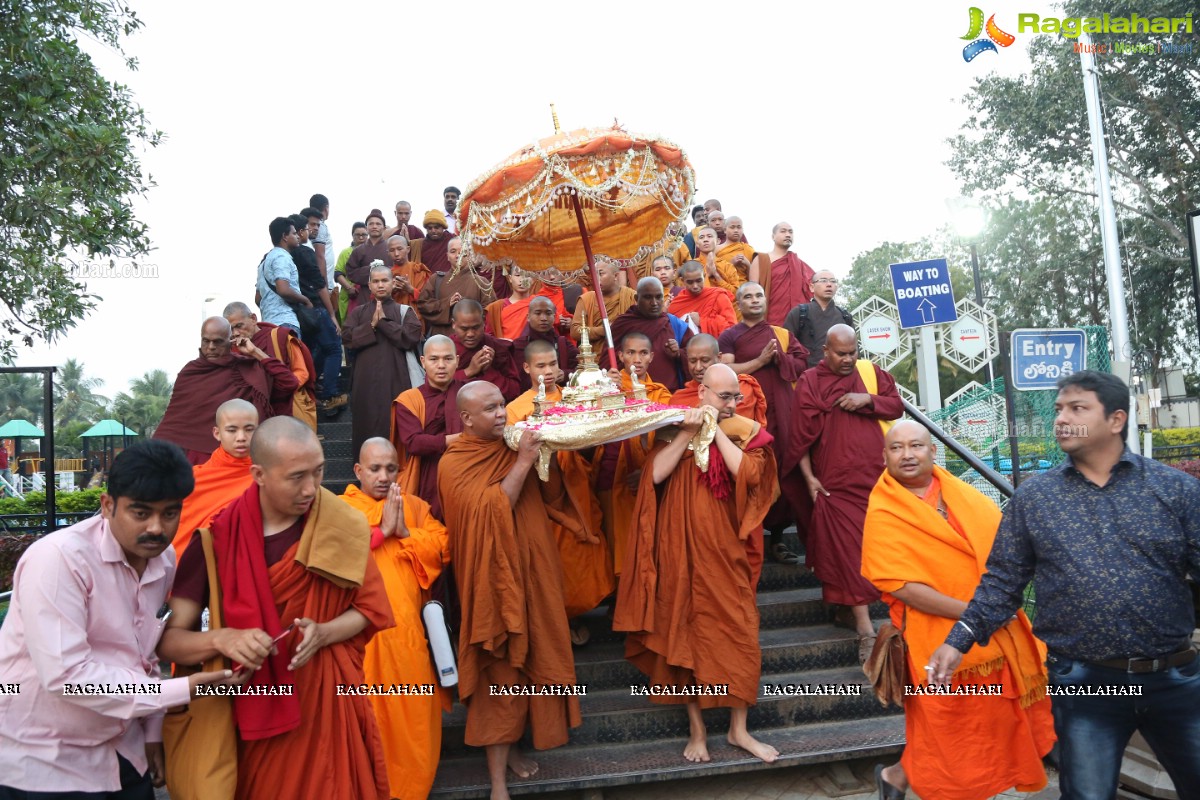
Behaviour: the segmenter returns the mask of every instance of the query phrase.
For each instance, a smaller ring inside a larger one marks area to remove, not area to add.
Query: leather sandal
[[[875,769],[875,776],[879,800],[903,800],[906,795],[906,791],[900,789],[886,781],[882,775],[884,765],[877,765]]]

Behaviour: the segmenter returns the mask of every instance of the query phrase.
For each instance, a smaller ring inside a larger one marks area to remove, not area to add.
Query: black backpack
[[[796,327],[792,332],[798,340],[801,338],[801,332],[805,327],[809,326],[809,303],[800,303],[794,310],[798,311],[798,321]],[[854,328],[853,320],[849,312],[845,309],[835,305],[842,317],[845,324]]]

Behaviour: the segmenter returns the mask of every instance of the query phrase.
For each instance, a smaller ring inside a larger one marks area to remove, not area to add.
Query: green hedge
[[[103,491],[101,487],[74,492],[56,492],[55,503],[57,511],[65,513],[80,513],[99,510],[100,504],[100,496]],[[23,498],[9,497],[0,499],[0,515],[15,514],[37,514],[44,513],[46,500],[44,491],[28,492]]]
[[[1200,427],[1188,427],[1190,428],[1158,429],[1153,431],[1153,444],[1158,447],[1200,444]]]

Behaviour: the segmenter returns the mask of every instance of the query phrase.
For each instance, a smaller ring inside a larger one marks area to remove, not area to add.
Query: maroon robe
[[[806,542],[807,523],[811,510],[804,481],[789,447],[783,445],[791,441],[796,401],[795,383],[807,367],[807,351],[793,336],[789,336],[787,349],[781,347],[779,362],[767,365],[750,374],[759,382],[766,400],[767,429],[781,446],[777,457],[780,497],[771,508],[765,520],[767,530],[781,531],[794,521],[801,541]],[[756,359],[770,340],[780,340],[770,324],[764,320],[752,327],[743,321],[722,333],[718,340],[721,352],[732,354],[736,363],[744,363]]]
[[[475,381],[487,381],[497,386],[507,403],[512,401],[523,392],[515,363],[510,349],[511,345],[484,333],[476,347],[468,349],[455,334],[451,336],[456,346],[459,367],[454,376],[455,380],[464,383]],[[469,377],[464,373],[472,358],[485,346],[489,346],[496,352],[491,365],[481,373],[473,377]]]
[[[766,319],[771,325],[782,326],[789,311],[798,304],[811,302],[813,298],[811,285],[815,272],[810,266],[789,250],[784,257],[771,263],[770,283]]]
[[[847,376],[836,375],[824,361],[804,373],[798,385],[792,459],[798,460],[806,453],[810,455],[813,473],[830,495],[817,494],[810,522],[807,545],[807,563],[822,583],[825,602],[846,605],[864,605],[879,599],[881,594],[861,574],[863,530],[870,493],[884,470],[884,437],[879,421],[900,418],[904,409],[892,375],[874,365],[878,389],[872,405],[849,413],[834,404],[846,393],[866,393],[866,388],[856,369]]]
[[[408,407],[397,401],[392,404],[394,418],[392,440],[398,449],[402,448],[407,457],[419,458],[418,496],[430,505],[432,513],[440,522],[443,518],[437,483],[438,464],[446,448],[446,436],[463,432],[462,422],[457,409],[457,395],[463,384],[454,379],[445,391],[439,391],[426,383],[417,388],[425,402],[424,420],[418,419]]]
[[[418,295],[415,305],[425,325],[427,337],[438,334],[450,336],[453,332],[450,320],[451,306],[450,299],[457,293],[464,299],[473,299],[485,307],[494,299],[489,292],[485,293],[481,288],[475,275],[469,269],[464,269],[452,276],[445,272],[434,272],[428,279]]]
[[[252,338],[252,343],[269,355],[273,355],[276,351],[273,340],[274,330],[278,329],[284,338],[278,349],[283,358],[279,359],[292,370],[290,344],[295,343],[303,360],[303,366],[309,375],[306,382],[301,388],[307,390],[315,396],[316,389],[317,371],[313,362],[310,349],[302,342],[298,333],[290,328],[281,328],[273,324],[259,321],[257,324],[258,330]],[[281,411],[278,404],[272,403],[276,410],[276,415],[291,414],[292,403],[288,402]]]
[[[412,251],[411,260],[418,261],[424,264],[433,272],[443,271],[448,272],[452,271],[456,265],[450,263],[447,253],[449,241],[453,237],[448,234],[436,241],[426,237],[416,242],[411,243]]]
[[[383,316],[374,329],[371,324],[377,306],[375,301],[361,305],[346,316],[341,332],[342,343],[354,358],[350,393],[352,440],[352,452],[356,457],[362,445],[369,438],[387,436],[392,423],[391,403],[402,392],[412,388],[407,355],[419,348],[422,332],[421,322],[415,311],[387,297],[383,302]]]
[[[187,363],[177,375],[168,407],[152,438],[173,442],[185,450],[191,463],[200,464],[206,461],[218,445],[212,435],[216,411],[221,404],[230,399],[243,399],[254,405],[261,421],[278,414],[276,408],[285,408],[290,412],[293,396],[299,387],[297,380],[286,364],[272,357],[260,361],[233,353],[214,360],[199,357]]]
[[[520,336],[515,339],[512,345],[512,357],[518,373],[518,378],[523,391],[533,388],[529,375],[522,366],[525,360],[524,352],[530,342],[536,340],[543,340],[554,346],[558,359],[559,368],[568,375],[576,369],[577,363],[577,347],[574,342],[567,337],[553,331],[546,333],[532,331],[527,323]]]
[[[352,252],[346,264],[344,272],[348,280],[358,286],[358,295],[349,298],[347,308],[347,314],[359,305],[370,299],[371,294],[368,286],[371,262],[378,260],[390,267],[393,261],[388,252],[386,239],[381,238],[378,243],[372,244],[370,240],[356,247]]]
[[[648,368],[649,375],[655,381],[662,384],[672,393],[678,390],[684,383],[680,374],[681,363],[685,356],[686,343],[693,335],[690,329],[685,330],[681,339],[676,340],[679,346],[679,358],[674,358],[667,353],[666,342],[676,337],[667,312],[656,318],[648,318],[640,314],[636,305],[618,316],[610,324],[614,346],[620,349],[622,338],[627,334],[633,332],[643,333],[650,338],[652,349],[654,356]]]

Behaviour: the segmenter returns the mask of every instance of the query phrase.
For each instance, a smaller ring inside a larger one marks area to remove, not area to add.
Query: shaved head
[[[381,437],[368,438],[361,446],[357,461],[354,466],[354,472],[363,492],[377,500],[384,500],[395,481],[399,471],[398,453],[390,441]]]
[[[550,354],[556,354],[556,350],[553,344],[543,339],[532,339],[524,350],[524,357],[525,363],[529,364],[533,362],[536,358]]]
[[[421,364],[426,374],[426,380],[431,387],[443,391],[451,384],[458,362],[456,345],[450,338],[444,335],[438,334],[429,338],[425,343],[421,357]]]
[[[498,387],[488,381],[473,381],[460,388],[457,397],[457,409],[462,420],[465,433],[487,440],[496,440],[503,436],[506,419],[506,404]]]
[[[831,327],[828,331],[824,348],[825,362],[831,371],[839,375],[845,376],[850,374],[854,371],[858,353],[857,338],[854,329],[845,324],[838,324]]]
[[[223,309],[222,316],[227,319],[232,315],[236,314],[238,315],[249,316],[253,313],[247,304],[239,301],[235,301],[230,303]]]
[[[531,313],[535,308],[542,307],[548,307],[551,311],[555,310],[555,305],[551,299],[543,295],[537,295],[530,300],[529,307]]]
[[[839,323],[830,327],[827,333],[827,341],[835,341],[842,344],[857,344],[857,336],[853,328],[843,323]]]
[[[232,331],[230,324],[224,317],[209,317],[202,325],[202,339],[200,349],[200,353],[203,358],[210,360],[216,360],[230,354]]]
[[[315,448],[320,452],[320,444],[314,432],[306,424],[291,416],[276,416],[265,421],[258,427],[250,449],[251,459],[255,465],[268,468],[274,465],[283,452],[295,448]]]
[[[218,427],[222,425],[222,419],[232,414],[252,415],[255,424],[257,424],[259,417],[257,409],[249,402],[243,399],[235,398],[224,402],[217,408],[215,416],[215,423]]]
[[[710,406],[717,410],[719,419],[728,419],[736,413],[737,404],[743,399],[737,374],[726,364],[714,363],[706,369],[700,384],[701,388],[699,394],[701,406]]]
[[[686,346],[686,359],[691,378],[697,382],[701,382],[705,371],[711,366],[719,362],[720,356],[719,344],[716,338],[708,334],[701,333],[694,336],[689,340]]]
[[[923,425],[911,420],[900,420],[894,424],[885,437],[884,457],[887,473],[898,482],[910,490],[923,496],[924,492],[932,483],[937,449],[932,440],[931,434]]]
[[[688,260],[679,269],[679,275],[684,276],[694,274],[702,274],[704,270],[703,266],[700,262],[693,260]]]
[[[473,314],[478,314],[482,315],[483,309],[480,303],[473,299],[469,298],[465,298],[458,301],[454,306],[451,315],[451,320],[456,320],[466,315]]]
[[[424,345],[423,352],[428,355],[432,349],[437,352],[443,352],[448,349],[451,353],[455,351],[455,344],[449,337],[442,334],[435,334],[427,339]]]
[[[374,457],[390,457],[398,461],[398,454],[396,448],[388,439],[381,437],[371,437],[363,442],[360,448],[358,459],[361,464],[371,460]]]
[[[719,356],[719,344],[717,339],[709,334],[701,333],[693,336],[688,342],[686,346],[686,351],[690,354],[693,352],[708,352]]]
[[[251,475],[259,487],[259,500],[265,523],[269,525],[296,519],[309,511],[320,490],[324,474],[325,457],[315,433],[303,422],[290,416],[277,416],[264,421],[256,430],[250,445]]]
[[[234,458],[243,459],[249,456],[251,442],[259,421],[259,413],[251,403],[242,399],[231,399],[221,404],[215,414],[215,424],[213,428],[213,435],[223,450]]]

